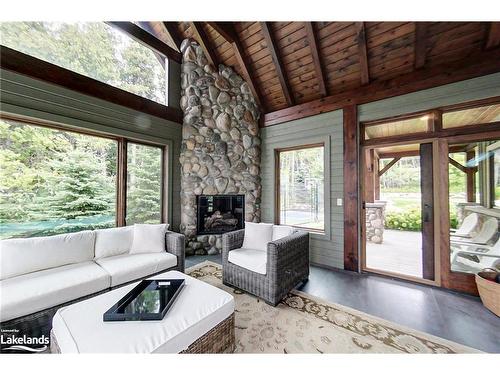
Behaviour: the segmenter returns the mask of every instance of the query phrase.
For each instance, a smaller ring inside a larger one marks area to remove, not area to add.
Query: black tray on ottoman
[[[103,321],[133,321],[162,320],[184,286],[184,279],[159,279],[157,280],[143,280],[107,311],[103,315]]]

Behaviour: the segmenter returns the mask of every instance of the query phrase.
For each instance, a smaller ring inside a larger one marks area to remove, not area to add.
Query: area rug
[[[237,289],[222,285],[222,267],[214,262],[206,261],[186,270],[187,274],[229,292],[235,299],[235,313],[236,353],[467,353],[480,352],[474,349],[390,322],[341,305],[330,303],[308,294],[295,290],[291,291],[277,307],[270,306],[258,298]]]

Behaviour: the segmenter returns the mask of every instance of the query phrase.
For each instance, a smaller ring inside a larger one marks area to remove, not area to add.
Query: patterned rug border
[[[463,345],[459,343],[424,332],[372,315],[344,305],[338,304],[304,292],[294,289],[289,294],[292,296],[298,296],[311,301],[361,318],[393,330],[398,330],[407,335],[411,335],[418,339],[427,341],[444,346],[449,346],[454,349],[472,353],[483,353],[483,352],[474,348]],[[208,260],[202,262],[188,268],[185,272],[187,274],[201,268],[208,266],[214,267],[221,271],[223,267],[219,264]],[[289,304],[282,301],[280,304],[285,305],[291,308],[301,311],[298,307]],[[333,324],[340,328],[347,329],[341,325],[331,322]],[[307,314],[311,314],[310,312],[302,311]],[[317,320],[322,318],[316,316]]]

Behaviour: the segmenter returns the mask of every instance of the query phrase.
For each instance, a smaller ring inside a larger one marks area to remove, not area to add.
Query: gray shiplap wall
[[[293,121],[261,129],[262,145],[262,162],[261,166],[262,186],[262,201],[261,206],[263,222],[274,222],[274,149],[314,143],[322,140],[329,141],[329,155],[329,163],[324,167],[329,169],[330,180],[325,183],[325,190],[329,189],[330,194],[329,205],[326,210],[327,216],[325,224],[328,228],[326,236],[311,234],[311,262],[334,267],[343,268],[343,206],[336,206],[336,198],[343,198],[343,115],[341,110]]]
[[[169,221],[177,231],[180,221],[180,204],[178,198],[180,194],[180,173],[179,154],[182,131],[181,125],[167,120],[140,112],[55,85],[37,80],[5,70],[0,70],[0,112],[34,118],[48,121],[76,129],[85,129],[105,134],[109,134],[168,145],[171,166],[168,171],[169,183]],[[172,100],[178,100],[178,93],[174,93]],[[170,83],[175,85],[176,78]]]
[[[436,108],[438,107],[456,104],[498,96],[500,96],[500,73],[493,74],[437,87],[408,94],[369,103],[358,106],[358,117],[360,122],[369,121]]]

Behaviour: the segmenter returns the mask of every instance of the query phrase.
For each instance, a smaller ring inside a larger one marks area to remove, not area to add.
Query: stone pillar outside
[[[383,243],[383,239],[385,219],[385,212],[386,202],[381,201],[373,203],[366,203],[366,237],[368,241],[379,244]]]

